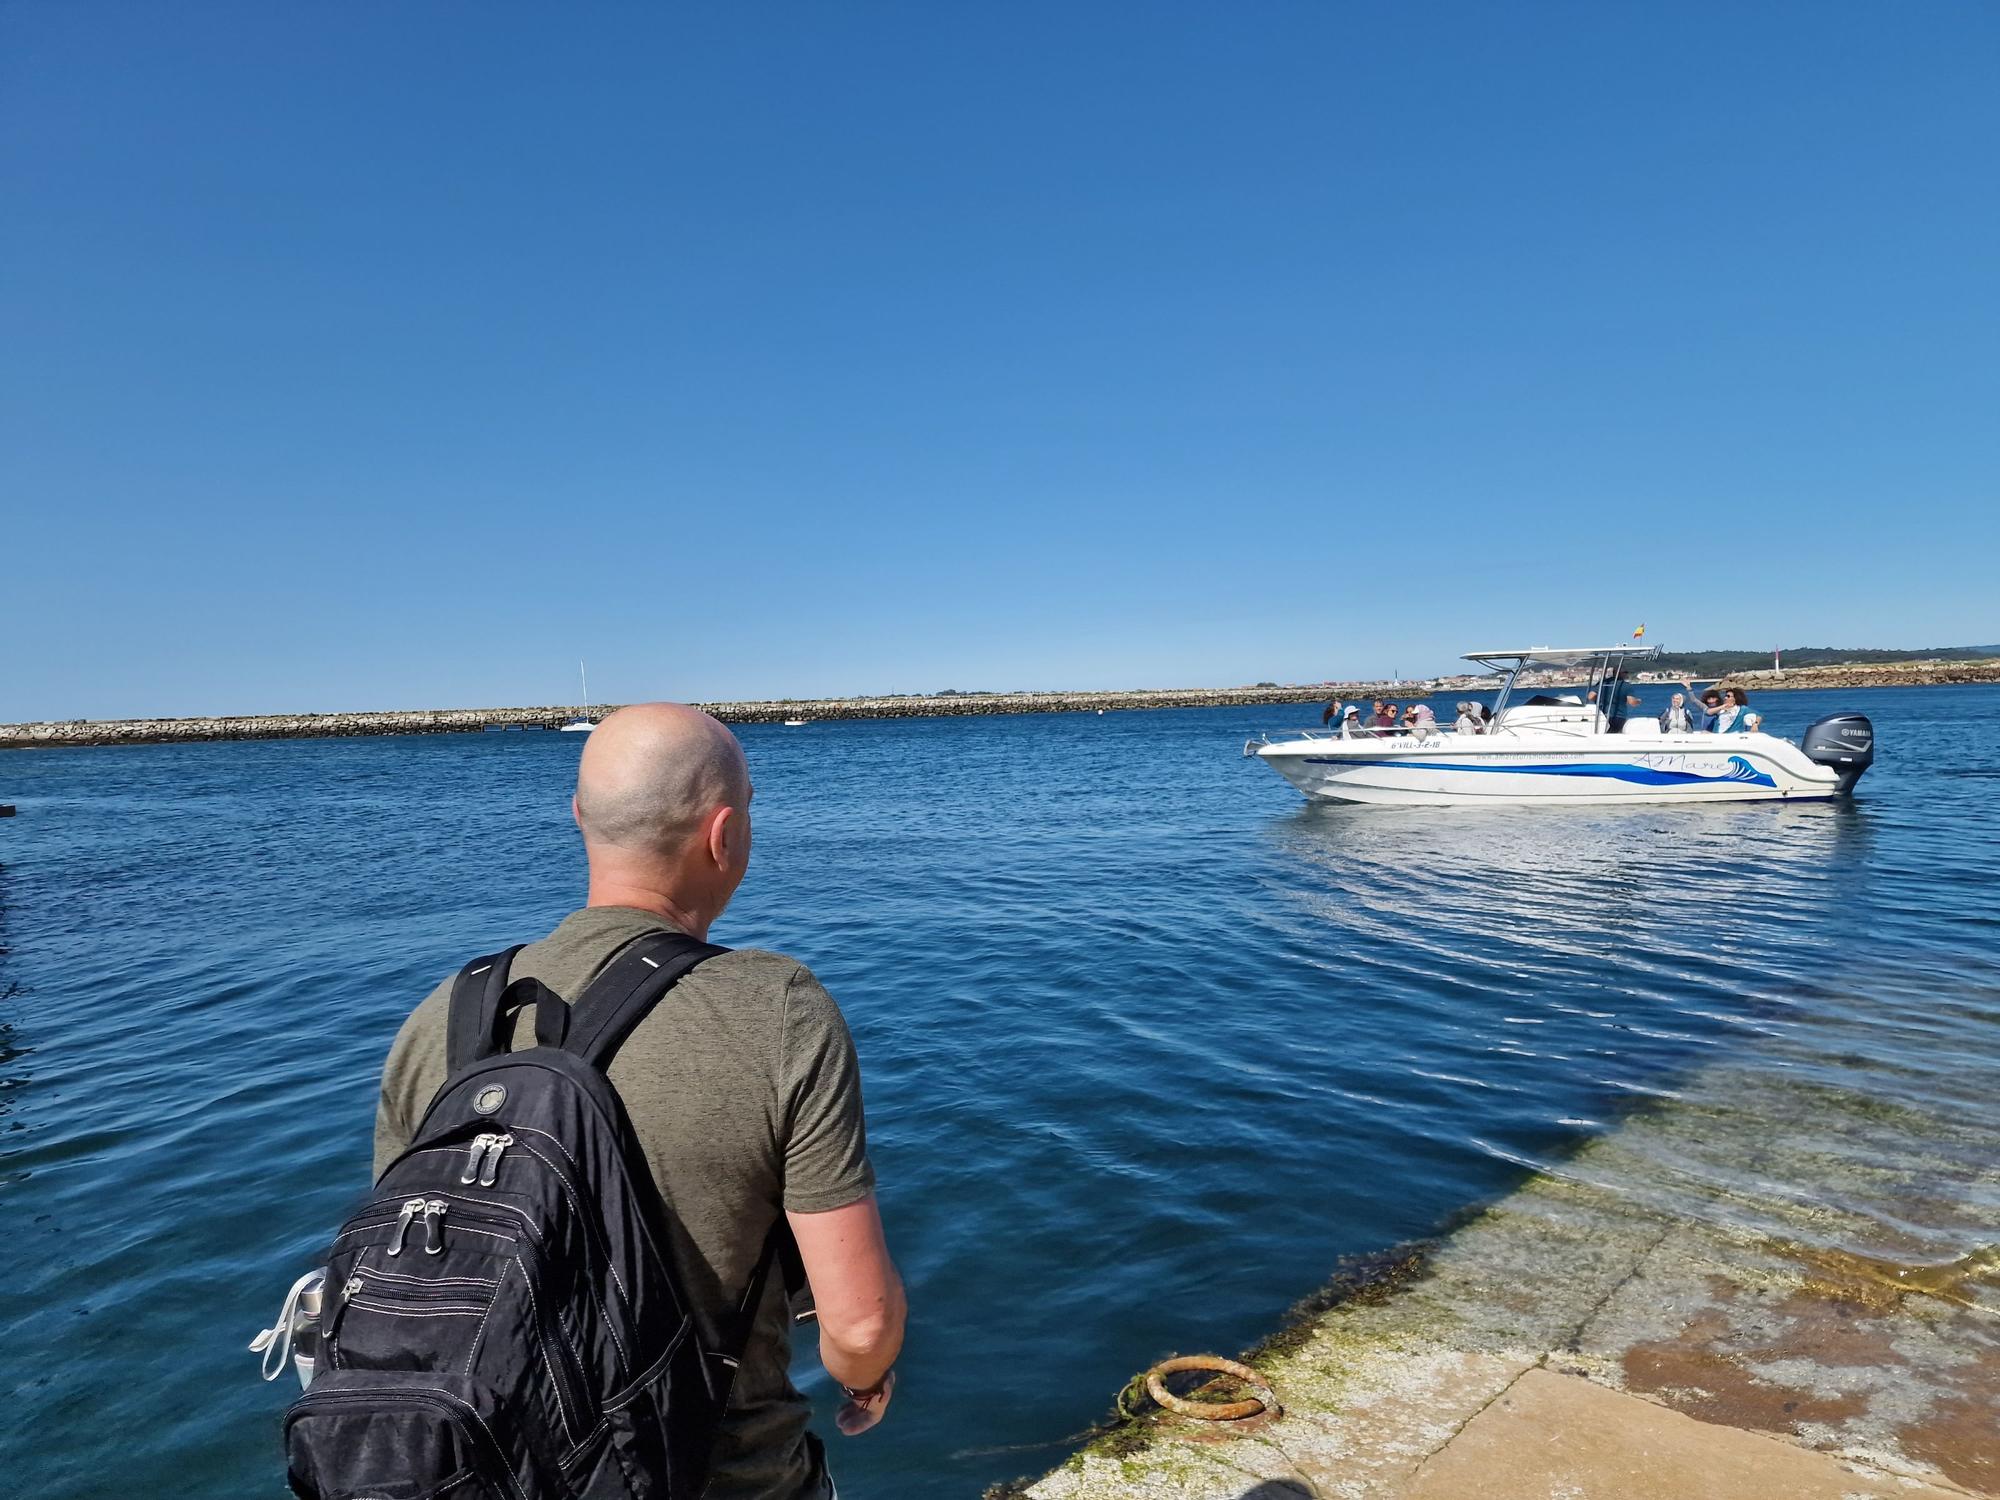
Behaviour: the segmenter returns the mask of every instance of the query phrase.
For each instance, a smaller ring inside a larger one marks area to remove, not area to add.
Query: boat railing
[[[1270,745],[1327,742],[1335,743],[1365,740],[1408,740],[1417,741],[1455,736],[1460,733],[1449,723],[1399,724],[1395,726],[1357,726],[1344,732],[1339,727],[1301,728],[1261,734],[1245,741],[1242,753],[1246,757],[1253,756]]]

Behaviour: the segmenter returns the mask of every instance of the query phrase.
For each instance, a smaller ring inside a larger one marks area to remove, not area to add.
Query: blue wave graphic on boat
[[[1637,784],[1659,786],[1709,783],[1725,781],[1776,789],[1776,780],[1741,756],[1729,756],[1725,768],[1716,773],[1664,769],[1625,763],[1577,763],[1546,765],[1492,765],[1434,761],[1414,756],[1389,758],[1307,757],[1309,764],[1386,766],[1410,769],[1617,779]]]

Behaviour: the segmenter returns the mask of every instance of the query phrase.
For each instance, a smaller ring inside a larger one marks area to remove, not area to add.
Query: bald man
[[[859,1071],[851,1039],[838,1007],[805,966],[774,952],[736,949],[690,971],[633,1031],[608,1067],[675,1222],[665,1227],[669,1251],[709,1348],[719,1348],[776,1216],[782,1211],[794,1232],[817,1306],[822,1362],[848,1393],[836,1425],[851,1436],[879,1423],[889,1405],[906,1312],[902,1286],[887,1251],[867,1157]],[[744,877],[751,851],[751,778],[739,743],[721,723],[685,705],[649,704],[620,709],[598,725],[584,748],[572,807],[589,867],[588,903],[517,955],[510,971],[573,999],[632,939],[668,929],[703,940]],[[834,1495],[821,1444],[807,1431],[808,1405],[788,1380],[790,1322],[779,1278],[772,1277],[740,1363],[707,1500],[794,1500]],[[445,1073],[449,978],[407,1018],[384,1068],[375,1137],[376,1173],[405,1148]],[[530,1010],[517,1021],[515,1047],[535,1044]]]

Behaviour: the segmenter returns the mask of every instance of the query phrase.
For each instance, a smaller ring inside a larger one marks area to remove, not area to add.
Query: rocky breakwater
[[[859,719],[1078,712],[1323,703],[1334,699],[1388,695],[1403,700],[1426,696],[1423,687],[1382,683],[1332,683],[1308,685],[1078,692],[946,693],[931,695],[897,695],[831,700],[709,703],[698,705],[728,723],[781,723],[789,719]]]
[[[1779,670],[1761,670],[1731,674],[1720,682],[1721,686],[1738,686],[1749,690],[1771,690],[1960,685],[2000,682],[2000,659],[1977,661],[1942,660],[1882,663],[1854,663]]]
[[[97,720],[53,721],[0,725],[0,749],[254,739],[340,737],[394,734],[477,732],[490,727],[553,728],[575,713],[574,709],[523,708],[398,711],[190,717],[107,721]]]
[[[718,702],[699,705],[726,722],[749,724],[825,720],[1074,712],[1323,703],[1337,696],[1351,699],[1385,695],[1404,700],[1424,696],[1422,685],[1378,683],[1084,692],[950,693],[805,700]],[[138,719],[53,721],[0,725],[0,749],[213,741],[555,729],[578,713],[574,705]],[[609,711],[613,704],[590,708],[593,718]]]

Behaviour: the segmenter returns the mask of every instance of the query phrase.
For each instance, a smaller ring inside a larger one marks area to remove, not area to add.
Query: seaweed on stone
[[[1396,1243],[1382,1249],[1342,1257],[1326,1284],[1298,1301],[1285,1314],[1278,1329],[1247,1351],[1244,1357],[1248,1363],[1295,1354],[1311,1340],[1313,1326],[1324,1314],[1346,1306],[1373,1306],[1385,1302],[1426,1275],[1432,1258],[1442,1242],[1440,1238],[1429,1237]]]

